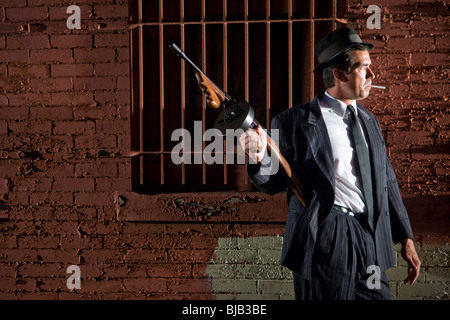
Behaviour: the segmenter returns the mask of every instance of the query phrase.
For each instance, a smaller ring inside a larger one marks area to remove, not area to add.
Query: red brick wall
[[[210,223],[205,216],[188,215],[173,202],[174,198],[137,196],[131,192],[130,119],[128,5],[126,0],[82,0],[74,2],[81,8],[81,30],[69,31],[66,26],[67,4],[51,0],[1,0],[0,21],[2,25],[45,24],[46,31],[0,35],[0,299],[28,299],[132,298],[145,299],[212,298],[210,279],[206,273],[206,268],[214,253],[219,238],[283,235],[283,221],[254,218],[249,206],[242,214],[255,224],[232,222]],[[419,247],[432,242],[437,250],[448,241],[448,69],[447,2],[438,1],[375,1],[349,1],[347,19],[350,25],[362,31],[364,40],[375,43],[372,55],[377,83],[389,87],[386,91],[373,94],[365,103],[378,117],[384,131],[388,148],[411,218]],[[160,221],[134,222],[121,219],[122,208],[117,204],[117,196],[128,193],[128,205],[143,206],[143,210],[156,210]],[[376,3],[383,9],[381,30],[367,30],[365,7]],[[69,290],[66,286],[68,265],[79,265],[82,281],[81,290]],[[436,264],[448,272],[447,265],[439,260],[427,263],[431,269]],[[199,203],[208,203],[208,194],[202,194]],[[185,223],[166,222],[178,220]]]

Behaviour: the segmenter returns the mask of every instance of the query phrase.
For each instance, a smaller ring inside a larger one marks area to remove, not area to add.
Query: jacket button
[[[387,187],[385,187],[384,190],[387,191]]]
[[[389,211],[387,211],[385,212],[387,216],[389,215]]]

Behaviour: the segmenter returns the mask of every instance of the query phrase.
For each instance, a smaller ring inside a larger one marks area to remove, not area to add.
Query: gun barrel
[[[194,64],[187,56],[175,43],[171,43],[169,46],[177,55],[178,56],[183,59],[191,65],[197,71],[204,75],[204,74],[199,67]]]
[[[212,84],[211,85],[215,87],[216,91],[220,93],[223,97],[225,100],[230,101],[230,102],[235,100],[228,94],[220,89],[212,80],[208,78],[204,72],[187,57],[187,56],[175,43],[171,43],[169,46],[177,55],[178,56],[183,59],[191,65],[197,72],[201,74],[204,79],[205,79]]]

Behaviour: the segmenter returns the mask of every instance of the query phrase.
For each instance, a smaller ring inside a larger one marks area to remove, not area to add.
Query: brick
[[[82,251],[82,257],[86,264],[95,264],[99,265],[108,264],[122,264],[125,256],[127,255],[123,249],[103,249],[99,250],[93,249],[87,249]]]
[[[173,281],[175,280],[168,281],[169,285],[168,287],[170,291],[174,291],[182,293],[184,292],[195,293],[206,292],[210,292],[211,290],[209,281],[208,281],[204,279],[183,279]]]
[[[91,222],[87,221],[89,222],[80,222],[79,227],[80,225],[80,232],[87,235],[92,235],[96,237],[101,236],[112,234],[119,232],[119,226],[117,223],[113,222],[99,222],[95,223]],[[120,246],[116,246],[116,248],[120,248]]]
[[[10,49],[39,49],[50,48],[49,39],[47,35],[40,35],[34,34],[30,35],[10,36],[6,38],[7,48]]]
[[[4,248],[8,249],[17,248],[17,244],[16,237],[15,235],[3,235],[1,239],[0,237],[0,248]],[[1,271],[0,274],[2,274]]]
[[[120,128],[121,135],[122,134],[127,134],[129,131],[129,126],[127,121],[118,119],[116,120],[97,120],[96,123],[96,132],[98,133],[111,134],[117,134],[118,132],[118,128]]]
[[[27,119],[29,115],[29,108],[27,107],[3,107],[1,108],[0,109],[0,118],[6,120],[20,120]]]
[[[123,5],[94,5],[94,12],[97,18],[107,19],[110,18],[128,18],[128,7]]]
[[[214,253],[216,257],[214,261],[225,263],[242,263],[248,261],[250,261],[256,259],[257,255],[257,251],[255,250],[226,250],[216,249]]]
[[[77,211],[73,210],[68,210],[67,207],[61,207],[64,208],[58,207],[55,210],[54,214],[55,220],[60,221],[72,221],[79,220],[78,213]],[[51,193],[53,194],[66,195],[70,194],[71,195],[71,199],[70,200],[66,202],[61,202],[65,204],[64,205],[68,206],[73,204],[73,192],[61,192],[56,191]]]
[[[119,105],[130,104],[130,95],[129,97],[130,91],[128,90],[118,90],[113,94],[112,95],[110,91],[96,91],[95,94],[95,100],[100,104],[114,104]]]
[[[79,77],[74,79],[74,88],[76,89],[91,90],[89,91],[96,90],[101,90],[103,89],[108,90],[112,90],[116,88],[116,79],[112,77]]]
[[[95,47],[128,47],[129,45],[129,36],[127,33],[121,34],[112,34],[108,33],[110,34],[96,34],[94,38],[94,41]]]
[[[96,181],[96,190],[98,191],[119,190],[131,190],[131,180],[127,178],[122,179],[118,178],[97,178]]]
[[[7,65],[5,64],[1,64],[0,67],[0,76],[4,77],[7,76]]]
[[[95,48],[91,49],[81,48],[74,48],[74,57],[76,62],[81,63],[109,62],[113,62],[116,58],[116,54],[114,49],[108,48]]]
[[[235,280],[231,280],[215,279],[211,284],[212,289],[210,290],[214,293],[226,292],[247,293],[257,293],[257,280],[249,280],[243,279]]]
[[[35,221],[50,220],[54,219],[53,218],[53,216],[54,208],[44,205],[43,205],[33,210],[33,216]],[[58,232],[56,230],[53,233],[57,234]]]
[[[0,106],[5,107],[3,106],[7,106],[9,105],[9,101],[7,97],[5,96],[7,95],[1,94],[0,95]]]
[[[24,300],[59,300],[59,293],[55,292],[42,292],[36,291],[38,292],[27,293],[29,292],[20,292],[16,293],[15,298],[15,299]],[[34,287],[33,289],[28,289],[28,291],[35,291],[39,288]],[[35,285],[35,282],[32,283]]]
[[[49,203],[51,205],[61,205],[59,204],[69,205],[73,204],[73,194],[70,192],[61,192],[55,191],[57,192],[33,192],[30,196],[30,201],[29,199],[30,204],[35,205],[41,205],[45,203]],[[53,215],[55,214],[54,212]]]
[[[55,181],[53,186],[53,190],[64,191],[93,191],[94,189],[94,179],[86,178],[72,178],[66,177],[68,178],[55,178]]]
[[[23,8],[6,8],[6,18],[11,21],[15,22],[16,21],[23,21],[30,22],[40,20],[44,20],[48,18],[48,7],[25,7]]]
[[[400,131],[392,133],[392,138],[389,138],[387,142],[389,144],[391,143],[395,145],[422,145],[429,145],[433,143],[433,138],[431,133],[427,131]]]
[[[70,90],[73,88],[73,83],[72,78],[67,77],[63,78],[61,77],[59,78],[37,78],[31,79],[31,86],[33,91],[48,92],[54,92]]]
[[[95,125],[94,122],[90,121],[85,122],[77,121],[65,121],[63,122],[59,122],[55,123],[54,128],[53,130],[54,134],[90,134],[94,133],[95,129]]]
[[[0,61],[3,63],[13,62],[17,62],[28,63],[28,50],[20,49],[16,50],[0,50]]]
[[[12,288],[17,288],[17,284],[16,279],[12,276],[11,276],[8,278],[4,277],[0,278],[0,291],[7,291],[11,289]],[[8,274],[9,273],[5,273],[4,275]],[[3,270],[0,269],[2,272]]]
[[[129,61],[130,59],[129,54],[130,54],[129,50],[131,49],[127,48],[119,47],[121,48],[117,48],[117,60],[118,62],[122,62]]]
[[[117,169],[114,163],[106,162],[89,162],[85,163],[80,163],[75,166],[75,176],[81,176],[86,177],[84,176],[103,177],[112,177],[117,176]]]
[[[404,51],[411,52],[423,50],[431,51],[431,50],[435,49],[434,41],[434,37],[420,37],[419,39],[411,37],[405,38],[407,37],[394,38],[394,37],[387,40],[387,49],[392,50]]]
[[[105,277],[110,278],[145,278],[147,275],[146,269],[144,267],[140,266],[134,266],[131,268],[127,267],[126,268],[124,264],[123,266],[114,266],[106,267],[103,269],[103,273]]]
[[[49,63],[53,62],[64,63],[69,63],[73,62],[73,55],[71,49],[30,49],[30,57],[29,59],[30,63]]]
[[[0,135],[4,135],[8,134],[8,123],[5,121],[0,121]]]
[[[94,75],[94,66],[91,64],[55,64],[51,65],[51,73],[53,77],[63,77],[70,76],[74,77],[79,76],[89,76]]]
[[[52,129],[52,125],[51,121],[40,120],[38,121],[34,121],[32,126],[29,122],[13,122],[9,124],[9,128],[13,133],[23,135],[49,134],[51,133]]]
[[[28,177],[27,178],[27,179],[25,180],[15,181],[14,189],[12,190],[17,191],[28,191],[32,190],[37,192],[51,190],[52,180],[51,178]]]
[[[117,89],[122,90],[126,90],[130,89],[130,77],[126,76],[120,76],[122,77],[118,77],[117,82]]]
[[[399,289],[399,297],[422,297],[441,298],[446,295],[446,284],[442,283],[418,283],[418,282],[413,285],[400,284]]]
[[[94,71],[95,69],[95,74],[99,76],[111,76],[128,75],[129,73],[129,64],[127,63],[96,63],[95,66]]]
[[[294,286],[292,281],[288,281],[268,280],[259,280],[258,283],[258,289],[262,291],[262,292],[273,293],[292,293],[294,289]]]
[[[108,205],[110,206],[114,204],[115,202],[114,195],[110,192],[94,192],[90,193],[76,193],[75,196],[75,204],[81,205],[100,206]]]
[[[432,52],[426,53],[416,52],[418,53],[414,53],[411,57],[411,64],[414,65],[422,67],[428,67],[447,66],[448,64],[448,56],[446,53]]]
[[[92,36],[90,35],[78,34],[66,34],[62,35],[52,35],[50,38],[51,47],[54,48],[67,48],[86,47],[90,47],[92,44]]]
[[[42,248],[48,249],[52,248],[55,249],[59,247],[60,237],[51,235],[46,236],[40,235],[42,236],[23,236],[17,237],[18,245],[18,247],[22,249],[27,248],[39,249]]]
[[[425,277],[429,282],[433,281],[438,281],[442,282],[443,281],[447,281],[450,277],[450,271],[448,268],[438,267],[431,267],[421,272],[425,273]]]
[[[82,289],[85,290],[93,292],[118,292],[123,290],[123,285],[122,280],[98,279],[100,280],[83,280],[82,283]]]
[[[437,21],[434,19],[426,19],[425,17],[422,19],[411,21],[411,33],[415,35],[427,36],[438,35],[445,35],[447,27],[443,21]]]
[[[51,105],[78,105],[76,106],[85,105],[95,105],[96,103],[94,100],[92,92],[60,92],[56,93],[51,93]]]
[[[25,7],[27,5],[27,1],[25,0],[2,0],[2,6],[6,8],[7,7]]]
[[[38,261],[37,255],[37,251],[39,250],[33,249],[25,249],[19,248],[11,249],[13,248],[9,249],[2,249],[2,252],[9,261],[34,262],[33,261]],[[25,227],[19,223],[18,226],[22,228]]]
[[[90,119],[92,120],[117,118],[117,107],[113,105],[104,105],[102,106],[98,106],[94,108],[90,106],[78,106],[74,110],[74,120],[80,120]]]
[[[8,64],[8,75],[11,76],[20,76],[28,78],[34,78],[32,77],[41,78],[48,78],[50,75],[50,67],[49,65],[39,64],[33,64],[23,65],[25,64],[14,65],[10,64],[9,66]]]
[[[116,148],[117,146],[117,137],[116,135],[94,134],[96,135],[82,136],[76,136],[75,139],[75,144],[76,148],[84,149],[87,148],[97,148],[100,146],[103,148]]]
[[[50,277],[57,276],[59,273],[59,264],[49,263],[35,263],[31,264],[24,264],[20,265],[17,267],[18,273],[22,275],[24,277]]]
[[[73,111],[71,107],[31,107],[30,110],[30,119],[36,119],[59,120],[68,120],[72,119],[73,113]]]
[[[66,249],[101,249],[102,247],[102,241],[100,238],[92,237],[84,236],[86,237],[81,237],[78,235],[65,235],[61,240],[61,248]]]
[[[166,279],[154,278],[150,278],[147,277],[143,278],[125,278],[123,282],[124,282],[124,286],[126,291],[131,292],[138,292],[144,290],[148,292],[167,292],[168,288],[167,281]]]

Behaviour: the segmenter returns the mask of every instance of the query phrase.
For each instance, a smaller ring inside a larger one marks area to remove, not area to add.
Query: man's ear
[[[343,70],[337,68],[333,68],[332,71],[335,78],[340,81],[344,82],[348,81],[346,76]]]

